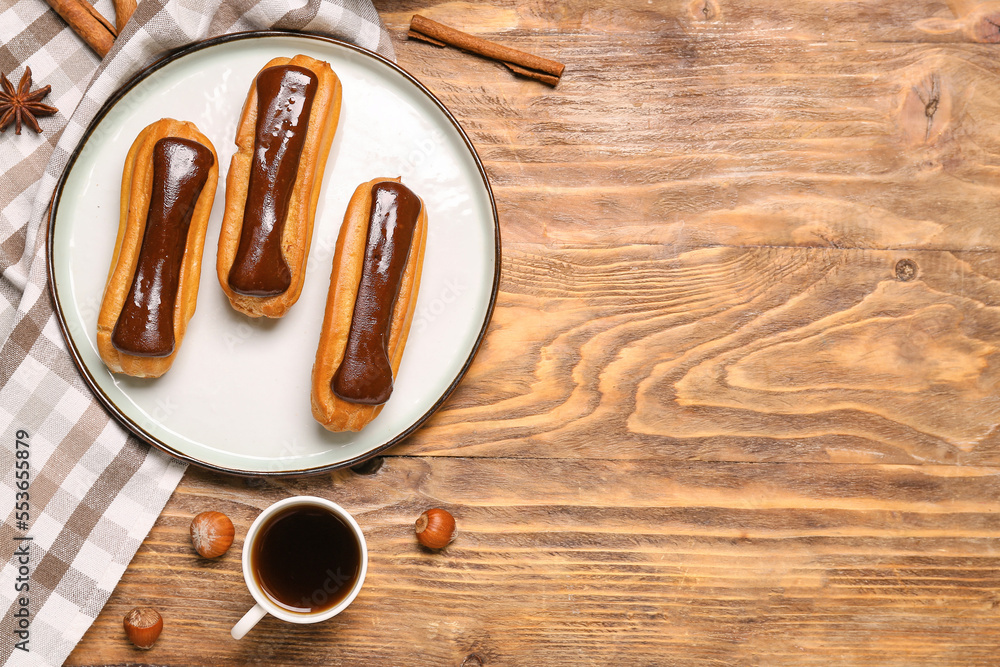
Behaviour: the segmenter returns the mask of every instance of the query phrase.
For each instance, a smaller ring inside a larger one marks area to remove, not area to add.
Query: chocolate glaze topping
[[[156,142],[153,149],[153,167],[152,188],[144,233],[131,287],[112,334],[112,345],[121,352],[137,356],[156,357],[168,356],[175,350],[174,312],[182,261],[193,211],[214,163],[213,152],[202,144],[182,138],[166,137]]]
[[[240,241],[228,279],[230,286],[236,293],[253,296],[275,296],[283,293],[291,286],[291,272],[283,256],[281,241],[291,194],[297,175],[300,157],[305,141],[313,98],[318,84],[316,74],[302,67],[287,65],[268,68],[259,73],[256,80],[256,88],[258,105],[254,151],[252,159]]]
[[[343,361],[331,380],[331,388],[335,395],[349,402],[378,405],[387,401],[393,389],[393,378],[388,349],[390,324],[421,207],[420,199],[402,184],[390,181],[377,183],[372,189],[372,200],[362,274]]]

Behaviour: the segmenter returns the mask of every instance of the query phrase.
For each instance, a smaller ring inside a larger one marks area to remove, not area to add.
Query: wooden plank
[[[640,33],[581,35],[548,32],[536,37],[538,53],[567,60],[568,72],[555,90],[511,77],[493,64],[459,52],[406,42],[398,44],[405,64],[447,104],[467,129],[485,161],[497,195],[506,241],[563,244],[671,243],[691,247],[706,245],[785,245],[831,247],[997,250],[1000,234],[993,222],[1000,200],[1000,66],[993,45],[833,43],[760,36],[699,40],[675,31],[653,40]]]
[[[648,458],[776,461],[927,462],[994,465],[1000,462],[997,333],[1000,328],[1000,267],[995,254],[772,248],[711,248],[689,251],[647,245],[602,249],[565,249],[509,244],[505,248],[503,291],[485,344],[470,373],[448,405],[398,451],[449,456]]]
[[[87,665],[169,661],[174,665],[313,664],[458,665],[475,653],[484,664],[667,665],[745,664],[792,665],[991,665],[998,647],[1000,564],[994,545],[1000,536],[999,469],[975,467],[493,460],[390,457],[374,477],[343,473],[307,481],[266,483],[247,489],[243,481],[191,470],[108,603],[67,664]],[[266,619],[240,643],[228,638],[228,629],[252,603],[238,568],[242,537],[260,507],[297,492],[332,497],[358,516],[370,546],[371,562],[367,585],[354,605],[340,617],[316,626],[296,626]],[[191,516],[208,508],[226,512],[236,521],[238,542],[220,561],[206,562],[191,551],[187,530]],[[155,648],[141,654],[128,647],[120,626],[122,614],[140,602],[160,608],[167,628]],[[435,554],[416,545],[411,522],[431,505],[449,508],[458,520],[459,536],[445,551]]]
[[[425,2],[407,0],[375,3],[398,39],[414,12],[567,64],[566,78],[555,89],[512,77],[498,65],[458,52],[396,39],[399,62],[439,96],[468,130],[494,183],[504,236],[504,273],[496,315],[479,357],[447,406],[368,477],[346,472],[301,481],[246,481],[190,470],[104,610],[67,663],[72,666],[147,663],[170,665],[900,665],[993,665],[998,647],[998,393],[1000,141],[1000,72],[991,30],[995,1],[696,0]],[[261,508],[296,493],[328,496],[357,514],[373,557],[369,579],[357,605],[330,623],[302,627],[266,620],[240,643],[227,631],[252,603],[239,570],[243,534]],[[187,543],[190,517],[208,508],[225,511],[237,524],[237,543],[219,562],[201,561]],[[460,537],[441,554],[422,550],[412,538],[412,521],[430,506],[447,506],[458,518]],[[167,629],[151,653],[129,648],[119,623],[137,603],[157,606]]]
[[[595,80],[567,77],[557,90],[535,98],[506,100],[516,111],[480,123],[472,114],[487,101],[475,91],[442,91],[482,151],[497,192],[504,231],[511,240],[544,243],[677,243],[692,247],[708,244],[894,248],[997,249],[998,241],[992,214],[1000,205],[999,163],[1000,65],[988,47],[861,46],[843,45],[837,49],[763,44],[719,47],[721,52],[681,70],[660,70],[639,63],[663,61],[650,53],[614,53],[591,67],[610,70],[601,74],[603,114],[597,122],[590,109]]]
[[[562,34],[575,37],[611,34],[619,38],[662,39],[680,35],[694,39],[730,38],[735,39],[775,38],[789,41],[856,42],[957,42],[1000,43],[1000,5],[994,0],[914,0],[909,2],[810,0],[788,3],[775,0],[628,0],[611,4],[603,0],[579,0],[569,3],[528,0],[503,0],[487,4],[470,2],[374,2],[388,27],[404,35],[412,14],[418,13],[474,34],[524,43],[535,39],[546,40]]]

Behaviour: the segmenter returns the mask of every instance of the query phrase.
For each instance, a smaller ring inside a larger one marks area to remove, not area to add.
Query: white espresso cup
[[[245,582],[256,603],[231,630],[233,639],[242,639],[267,613],[287,622],[306,624],[324,621],[338,614],[349,606],[361,590],[367,570],[368,556],[365,538],[356,520],[338,504],[322,498],[309,496],[297,496],[281,500],[261,512],[249,529],[243,546],[242,566]],[[331,523],[328,514],[347,530],[330,533],[350,542],[345,547],[358,549],[356,578],[345,595],[339,579],[347,577],[339,568],[334,571],[338,558],[330,553],[330,565],[324,577],[295,562],[304,551],[314,556],[321,551],[307,547],[293,548],[298,540],[327,539],[313,532],[301,536],[293,528]],[[275,584],[282,581],[278,568],[288,568],[287,572],[297,576],[303,572],[312,576],[300,603],[283,601]],[[291,550],[284,544],[281,550],[268,549],[268,541],[277,539],[283,529]],[[274,581],[262,581],[262,568],[272,573]],[[331,606],[326,606],[332,595],[340,599]],[[280,554],[281,563],[273,563]],[[309,524],[303,517],[309,518],[313,523]]]

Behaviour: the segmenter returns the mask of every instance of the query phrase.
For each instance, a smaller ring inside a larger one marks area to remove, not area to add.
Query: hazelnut
[[[232,521],[224,514],[214,511],[209,511],[198,514],[191,523],[190,532],[193,545],[196,551],[205,558],[214,558],[220,556],[226,552],[233,542],[235,531]]]
[[[444,509],[434,508],[423,512],[417,520],[415,524],[416,535],[419,542],[426,547],[433,549],[441,549],[448,545],[454,538],[456,524],[452,515]]]
[[[126,633],[131,642],[139,649],[150,649],[162,631],[163,625],[162,617],[155,609],[148,607],[137,607],[128,612],[124,617],[123,626]]]

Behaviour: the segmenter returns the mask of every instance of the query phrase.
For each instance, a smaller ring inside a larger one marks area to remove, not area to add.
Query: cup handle
[[[259,603],[252,607],[231,630],[231,634],[234,639],[238,640],[243,638],[263,617],[267,615],[267,612]]]

